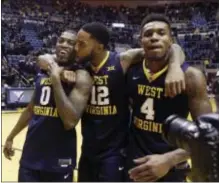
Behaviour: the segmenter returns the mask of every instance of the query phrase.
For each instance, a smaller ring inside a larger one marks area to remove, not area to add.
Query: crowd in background
[[[216,68],[219,64],[219,3],[212,3],[208,2],[187,4],[183,3],[179,4],[151,7],[146,7],[129,8],[122,5],[120,7],[106,6],[101,5],[97,7],[92,7],[87,4],[83,4],[76,0],[55,1],[51,0],[7,0],[2,3],[2,40],[1,44],[2,48],[2,86],[29,86],[33,85],[33,81],[34,71],[29,69],[34,65],[38,55],[47,52],[53,52],[56,41],[61,31],[67,29],[73,29],[77,31],[85,22],[98,21],[102,22],[108,26],[111,33],[111,41],[109,46],[111,50],[120,52],[130,48],[139,47],[139,27],[143,18],[150,13],[153,12],[166,14],[170,19],[173,26],[173,34],[176,40],[184,49],[188,60],[192,64],[204,64],[211,68]],[[117,25],[112,26],[112,23],[117,23]]]

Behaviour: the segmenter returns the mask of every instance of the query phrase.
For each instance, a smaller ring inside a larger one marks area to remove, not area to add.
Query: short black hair
[[[163,22],[167,24],[170,30],[171,30],[171,26],[169,18],[165,15],[164,14],[152,13],[148,15],[142,20],[141,27],[141,31],[145,25],[145,24],[155,21],[159,21]]]
[[[92,34],[90,35],[100,43],[104,45],[104,48],[107,48],[108,45],[110,40],[110,34],[108,28],[103,24],[99,22],[90,22],[92,23],[88,23],[83,26],[82,27],[81,29],[90,34]]]
[[[65,32],[67,32],[77,35],[77,32],[71,29],[67,29],[63,31],[62,32],[61,34]]]

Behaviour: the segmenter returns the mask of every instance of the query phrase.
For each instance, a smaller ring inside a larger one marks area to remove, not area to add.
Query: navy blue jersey
[[[179,95],[173,98],[165,97],[164,94],[165,79],[167,72],[167,66],[157,73],[153,75],[150,75],[149,72],[145,66],[144,62],[133,67],[128,71],[127,78],[127,83],[129,92],[129,96],[132,102],[132,121],[130,131],[129,155],[128,153],[129,159],[133,159],[141,157],[152,154],[162,154],[172,150],[177,149],[169,145],[163,140],[162,135],[162,126],[165,119],[169,116],[173,114],[177,114],[182,117],[186,118],[189,112],[188,101],[188,97],[184,94]],[[185,71],[188,66],[184,64],[181,68]]]
[[[23,152],[20,163],[24,167],[39,170],[43,170],[51,172],[65,172],[71,170],[75,167],[76,163],[76,133],[75,129],[65,131],[63,123],[59,115],[56,106],[53,92],[54,88],[52,87],[51,78],[46,74],[42,72],[39,72],[36,77],[35,90],[35,94],[33,112],[34,113],[31,120],[29,121],[29,125],[26,138],[23,149]],[[68,96],[73,87],[63,83],[63,88]]]
[[[127,135],[129,119],[129,114],[127,97],[125,87],[125,78],[120,62],[118,53],[108,52],[107,57],[103,61],[97,69],[91,66],[89,68],[90,72],[94,79],[94,83],[92,91],[88,105],[82,119],[83,148],[82,149],[83,153],[88,155],[103,156],[114,153],[118,153],[121,148],[124,148]]]

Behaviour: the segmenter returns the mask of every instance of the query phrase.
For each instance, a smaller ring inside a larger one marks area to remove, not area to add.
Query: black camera
[[[219,114],[208,114],[199,117],[195,122],[191,122],[176,115],[173,115],[167,118],[163,126],[163,136],[166,141],[170,144],[183,149],[189,152],[191,157],[192,167],[191,175],[188,176],[192,181],[211,182],[215,182],[215,181],[219,182]]]

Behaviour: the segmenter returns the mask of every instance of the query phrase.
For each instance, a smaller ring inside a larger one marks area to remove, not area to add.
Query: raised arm
[[[165,81],[165,95],[169,97],[173,97],[185,90],[185,79],[184,74],[180,66],[185,60],[185,56],[183,51],[181,47],[177,44],[172,44],[172,45],[169,52],[169,58],[168,56],[169,62],[169,67],[167,75]],[[144,51],[141,47],[137,49],[131,49],[127,51],[120,54],[120,60],[124,73],[126,73],[129,67],[132,65],[143,61],[144,57]]]
[[[191,115],[194,121],[195,120],[196,120],[198,116],[212,112],[212,110],[208,96],[207,91],[207,87],[205,78],[202,72],[199,70],[195,68],[189,67],[185,74],[186,80],[186,88],[187,88],[186,92],[189,98],[189,106]]]
[[[142,48],[137,48],[135,49],[130,49],[124,52],[120,53],[120,60],[124,73],[126,73],[129,67],[132,65],[143,61],[144,57],[144,49]]]
[[[48,70],[49,63],[50,64],[52,64],[50,63],[55,62],[56,56],[53,54],[44,54],[39,56],[38,57],[36,63],[39,68],[43,70]]]
[[[92,79],[88,72],[84,70],[78,70],[75,72],[76,76],[76,81],[74,87],[71,92],[69,96],[67,96],[65,92],[61,83],[60,74],[62,70],[56,63],[53,63],[50,67],[51,76],[52,80],[52,84],[54,89],[54,96],[56,104],[56,105],[59,115],[63,122],[65,130],[66,129],[67,130],[71,129],[77,124],[80,119],[87,104],[92,86]]]
[[[184,72],[182,70],[180,66],[185,62],[185,55],[181,47],[177,44],[172,44],[172,46],[169,53],[169,64],[168,71],[167,75],[165,79],[165,95],[170,97],[174,97],[184,91],[186,87],[185,82]]]
[[[124,52],[120,53],[120,61],[123,68],[124,73],[126,73],[126,72],[131,65],[138,63],[143,61],[144,57],[144,49],[142,48],[137,48],[135,49],[130,49]],[[180,66],[184,61],[185,60],[185,56],[181,47],[177,44],[172,44],[169,54],[169,65],[171,65],[173,67],[177,66],[180,67]]]

